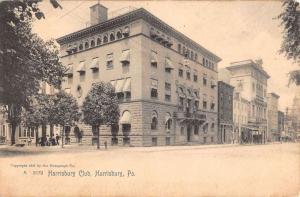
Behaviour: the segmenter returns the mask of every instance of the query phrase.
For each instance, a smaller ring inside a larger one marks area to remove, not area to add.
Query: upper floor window
[[[150,89],[151,98],[158,98],[158,81],[154,79],[151,79],[151,91]]]
[[[204,74],[203,79],[203,85],[206,86],[207,84],[207,76],[208,75]]]
[[[170,91],[171,91],[171,84],[166,82],[165,85],[165,90]]]
[[[150,56],[151,65],[152,67],[157,68],[158,59],[157,58],[157,52],[155,51],[151,51],[151,58]]]
[[[115,40],[115,36],[114,33],[111,33],[110,36],[110,41],[114,41]]]
[[[85,49],[88,49],[89,47],[89,43],[87,42],[85,42]]]
[[[111,54],[107,54],[107,64],[106,65],[107,69],[112,69],[113,67],[113,53],[109,53]]]
[[[194,135],[199,135],[199,127],[200,126],[196,125],[194,127]]]
[[[79,51],[83,50],[83,44],[81,44],[83,43],[79,44]]]
[[[186,71],[186,76],[189,81],[191,78],[191,74],[189,70]]]
[[[117,34],[117,39],[121,39],[122,38],[122,34],[121,31],[118,31]]]
[[[191,53],[191,59],[194,59],[194,54],[192,50]]]
[[[202,61],[203,66],[205,66],[205,58],[203,58]]]
[[[101,38],[97,38],[97,46],[101,45]]]
[[[154,110],[152,113],[151,120],[151,130],[156,130],[157,129],[158,121],[157,114]]]
[[[179,69],[178,72],[179,77],[183,77],[183,69]]]
[[[106,34],[103,38],[103,43],[107,43],[108,41],[108,36]]]
[[[198,77],[195,73],[194,75],[194,82],[197,82],[198,81]]]
[[[95,41],[93,39],[91,42],[91,47],[95,47]]]
[[[198,56],[196,52],[194,57],[195,61],[198,61]]]
[[[172,119],[170,113],[167,113],[166,118],[166,122],[165,126],[167,130],[170,130],[172,126]]]
[[[178,44],[178,52],[181,53],[181,44]]]

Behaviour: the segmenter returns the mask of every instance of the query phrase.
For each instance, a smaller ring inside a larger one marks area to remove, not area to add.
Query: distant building
[[[278,111],[278,130],[280,134],[280,136],[283,136],[284,134],[284,121],[285,117],[284,116],[284,112],[280,111]]]
[[[241,120],[236,120],[236,123],[244,123],[244,130],[240,131],[240,136],[241,142],[248,143],[265,143],[267,136],[267,81],[270,76],[265,71],[262,66],[262,60],[244,60],[242,61],[234,62],[230,64],[227,68],[230,72],[231,76],[230,81],[230,85],[235,86],[235,96],[239,99],[233,100],[243,102],[247,107],[249,104],[249,109],[246,108],[240,116]],[[241,107],[237,102],[237,108]],[[238,125],[239,129],[242,126]],[[247,119],[247,122],[244,120]]]
[[[218,135],[218,142],[221,143],[232,143],[234,142],[234,138],[233,117],[233,93],[234,87],[222,81],[218,81],[218,130],[219,128]]]
[[[277,94],[273,93],[269,93],[267,94],[268,110],[268,127],[267,140],[270,141],[279,141],[280,137],[279,127],[278,122],[278,101],[280,97]]]
[[[144,9],[138,9],[110,19],[107,18],[107,9],[99,4],[90,7],[92,26],[70,34],[57,39],[61,47],[61,60],[63,64],[69,67],[65,81],[62,86],[65,91],[75,96],[80,106],[92,85],[92,84],[99,81],[110,82],[115,88],[120,104],[120,119],[119,124],[112,127],[101,126],[100,140],[102,145],[105,140],[111,145],[155,146],[193,143],[200,144],[217,143],[217,111],[218,107],[217,98],[217,64],[221,59],[214,54],[159,19]],[[70,143],[77,143],[92,144],[95,137],[92,127],[79,123],[75,128],[66,127],[66,138],[70,138]],[[76,139],[74,132],[79,129],[83,133],[82,140]]]

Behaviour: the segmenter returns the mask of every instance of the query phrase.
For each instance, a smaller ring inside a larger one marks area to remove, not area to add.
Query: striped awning
[[[151,58],[150,56],[151,60],[151,63],[155,64],[153,63],[158,63],[157,54],[156,52],[152,51],[151,52]]]
[[[120,60],[120,62],[130,62],[130,50],[124,50],[122,53]]]
[[[172,61],[168,58],[164,59],[166,60],[165,63],[165,68],[170,69],[174,69],[174,67]]]
[[[123,124],[131,124],[131,115],[129,111],[125,111],[122,116],[120,120],[120,123]]]
[[[85,72],[85,62],[83,61],[81,62],[80,62],[76,71],[79,72]]]
[[[91,63],[89,68],[92,69],[99,69],[99,59],[98,58],[94,58],[92,61],[92,63]]]

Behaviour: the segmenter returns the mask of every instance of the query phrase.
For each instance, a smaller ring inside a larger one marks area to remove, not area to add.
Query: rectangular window
[[[198,80],[198,76],[196,75],[194,75],[194,82],[197,82]]]
[[[155,79],[151,79],[151,88],[150,92],[151,98],[158,98],[158,81]]]
[[[109,53],[111,54],[107,54],[107,64],[106,65],[107,69],[113,69],[113,53]]]
[[[194,128],[194,135],[199,135],[199,126],[195,125]]]
[[[180,97],[179,104],[179,110],[182,111],[183,111],[184,103],[184,98],[182,97]]]
[[[170,145],[170,137],[166,137],[166,145]]]
[[[203,77],[203,85],[206,86],[207,84],[207,77],[206,73]]]
[[[203,101],[203,109],[207,109],[207,101]]]
[[[211,137],[211,142],[214,142],[214,137]]]
[[[179,69],[178,72],[179,77],[183,77],[183,69]]]
[[[203,140],[204,143],[206,143],[206,137],[204,137]]]
[[[171,95],[165,94],[165,101],[166,101],[170,102],[171,100]]]
[[[151,63],[151,67],[156,69],[157,68],[157,64],[158,60],[157,59],[157,52],[155,51],[151,51],[151,55],[150,59]]]
[[[214,110],[215,108],[215,103],[211,103],[211,110]]]
[[[180,131],[182,136],[184,135],[184,127],[181,127]]]
[[[157,146],[157,137],[153,137],[152,140],[152,146]]]
[[[195,103],[195,110],[199,110],[199,101],[196,100]]]
[[[187,71],[186,74],[187,80],[190,80],[191,78],[191,76],[190,71]]]
[[[170,91],[171,91],[171,84],[166,82],[165,85],[165,90]]]

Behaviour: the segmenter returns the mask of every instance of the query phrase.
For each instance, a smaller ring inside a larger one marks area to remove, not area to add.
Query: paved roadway
[[[59,147],[41,148],[30,147],[24,148],[0,147],[0,196],[73,196],[77,195],[86,196],[182,196],[291,196],[300,196],[300,143],[288,143],[286,144],[277,144],[242,146],[232,145],[191,146],[125,148],[94,151],[94,147],[66,147],[62,152]],[[116,176],[108,176],[113,171]],[[75,177],[63,175],[71,175],[74,171]],[[32,163],[36,167],[29,167]]]

